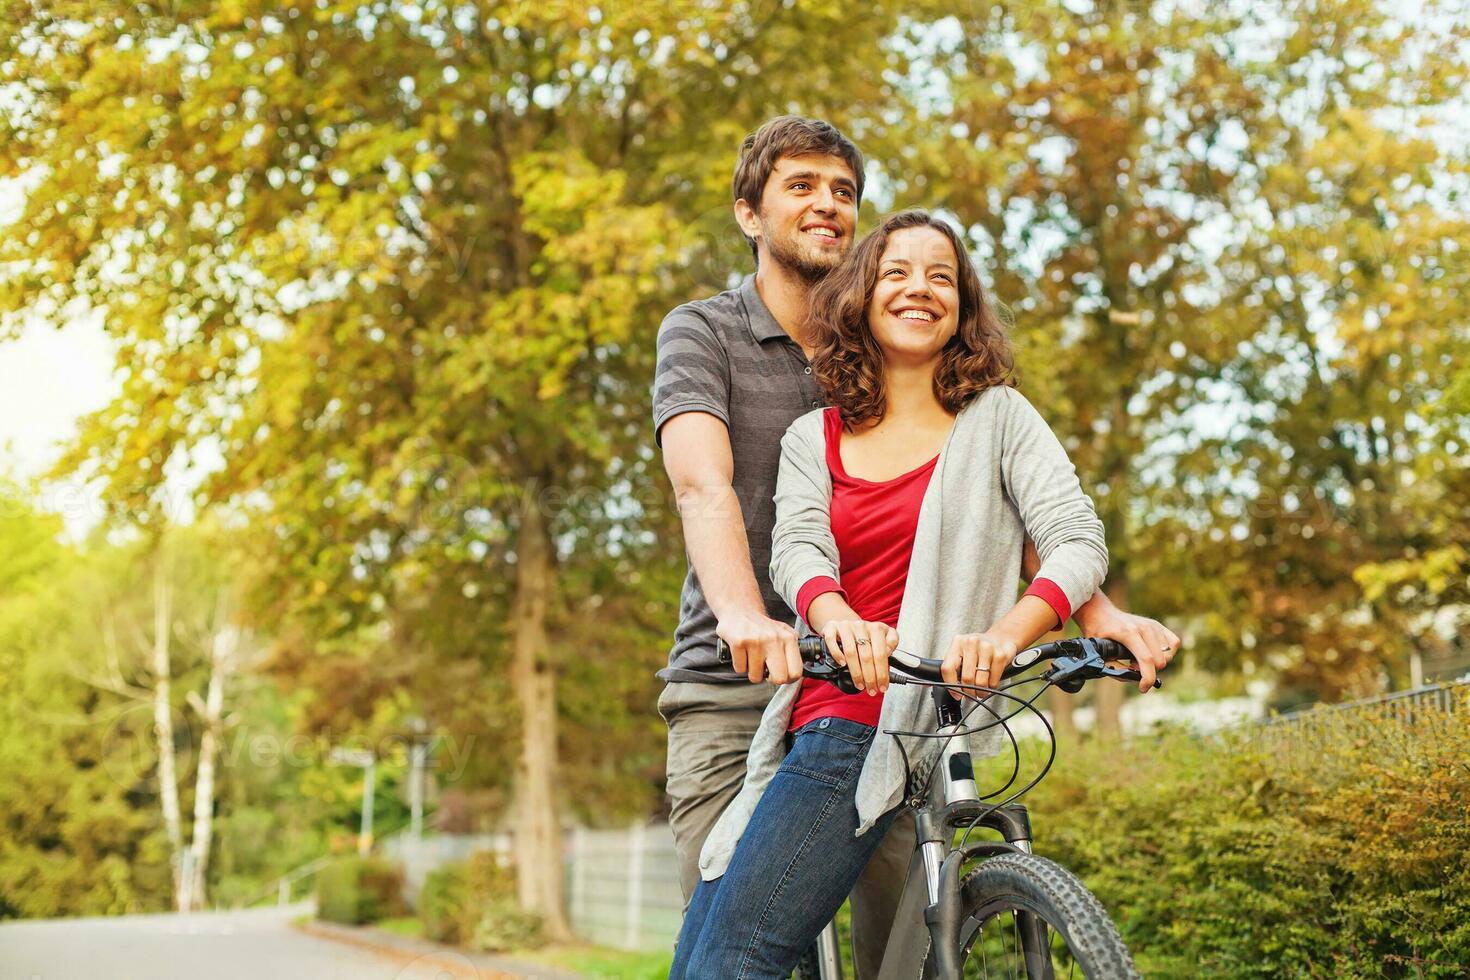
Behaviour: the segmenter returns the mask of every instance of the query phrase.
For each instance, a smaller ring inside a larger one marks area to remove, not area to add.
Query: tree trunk
[[[1124,683],[1104,678],[1094,684],[1096,716],[1096,734],[1111,744],[1116,744],[1121,738],[1121,708],[1125,691]]]
[[[1115,744],[1121,739],[1122,733],[1120,713],[1126,688],[1123,683],[1104,678],[1092,684],[1096,714],[1095,734],[1110,743]],[[1127,610],[1128,588],[1125,573],[1120,573],[1116,578],[1110,579],[1106,586],[1106,593],[1111,601],[1120,609]]]
[[[552,545],[534,494],[523,509],[516,550],[516,592],[512,617],[514,636],[512,680],[520,710],[521,748],[515,790],[516,807],[515,852],[520,903],[526,909],[542,916],[548,938],[565,941],[571,934],[563,906],[563,870],[561,836],[555,797],[557,754],[555,683],[546,631],[547,605],[553,570]]]
[[[177,911],[186,912],[193,909],[189,886],[193,883],[186,873],[171,710],[170,638],[172,614],[172,595],[164,554],[160,548],[155,567],[154,590],[154,612],[155,616],[152,652],[154,730],[158,753],[158,779],[161,805],[167,839],[169,843],[175,904]]]
[[[212,840],[212,824],[216,762],[218,758],[224,689],[233,672],[239,636],[238,631],[221,616],[217,622],[211,645],[211,668],[206,697],[202,707],[203,732],[195,786],[193,835],[190,847],[192,882],[190,891],[195,907],[202,907],[206,900],[206,878]]]
[[[1074,701],[1075,695],[1067,693],[1053,686],[1047,693],[1047,706],[1058,743],[1066,745],[1074,745],[1080,740],[1074,716]]]

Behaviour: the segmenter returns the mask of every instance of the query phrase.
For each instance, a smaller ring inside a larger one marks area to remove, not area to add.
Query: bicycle
[[[1051,664],[1043,673],[996,688],[946,683],[940,673],[941,662],[897,650],[889,658],[890,683],[930,687],[938,724],[933,732],[884,732],[888,735],[943,740],[939,754],[924,772],[908,772],[906,806],[914,811],[917,830],[916,846],[886,949],[878,980],[967,980],[971,978],[1012,977],[1040,980],[1081,976],[1095,980],[1140,977],[1137,968],[1104,908],[1076,876],[1055,862],[1033,854],[1030,815],[1016,800],[1044,779],[1056,756],[1055,734],[1033,703],[1052,685],[1076,694],[1087,681],[1104,678],[1138,682],[1138,669],[1112,663],[1133,658],[1121,643],[1097,638],[1073,638],[1040,645],[1021,651],[1003,674],[1009,680],[1043,662]],[[959,736],[998,725],[1011,739],[1017,764],[1002,789],[980,797],[967,745]],[[1052,744],[1044,767],[1030,782],[996,802],[986,802],[1011,790],[1020,773],[1019,743],[1006,723],[1022,711],[1032,711],[1045,725]],[[798,965],[794,980],[842,980],[835,929],[830,923]],[[849,693],[857,693],[847,669],[836,662],[818,635],[799,639],[805,676],[829,682]],[[979,730],[965,727],[967,717],[984,707],[991,720]],[[1002,841],[968,839],[980,827],[1000,832]],[[1024,699],[1010,689],[1040,681],[1039,690]],[[1007,714],[982,694],[1019,705]],[[729,651],[721,641],[716,648],[722,662],[729,663]],[[964,714],[952,691],[973,703]]]

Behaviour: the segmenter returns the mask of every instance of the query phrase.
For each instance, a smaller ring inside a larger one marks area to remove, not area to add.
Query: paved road
[[[308,912],[305,905],[243,911],[201,913],[189,916],[155,915],[0,923],[0,980],[297,980],[442,980],[460,971],[443,969],[444,963],[425,959],[407,962],[344,944],[303,934],[293,929],[289,921]]]

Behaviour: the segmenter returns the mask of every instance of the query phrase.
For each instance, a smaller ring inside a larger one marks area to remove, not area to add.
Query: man
[[[768,581],[780,439],[794,419],[826,403],[808,364],[813,351],[802,335],[811,287],[836,266],[852,245],[864,182],[863,158],[853,143],[826,122],[784,115],[766,123],[742,143],[733,181],[735,219],[755,255],[757,271],[734,289],[672,310],[660,327],[654,394],[655,430],[679,507],[690,565],[682,590],[680,616],[658,707],[669,728],[667,770],[673,832],[686,904],[698,880],[698,855],[712,826],[742,784],[748,750],[773,687],[801,676],[794,616]],[[857,976],[875,977],[913,845],[912,820],[897,823],[852,895]],[[1077,609],[1075,617],[1087,633],[1119,639],[1138,655],[1147,682],[1178,648],[1178,638],[1155,621],[1123,614],[1100,595]],[[729,644],[735,669],[721,668],[715,658],[715,636]],[[1039,566],[1028,546],[1027,575]]]

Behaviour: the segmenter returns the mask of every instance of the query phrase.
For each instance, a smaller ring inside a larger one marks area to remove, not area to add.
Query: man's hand
[[[790,625],[759,614],[739,613],[720,619],[716,631],[730,649],[734,670],[747,675],[751,683],[759,683],[768,677],[773,684],[784,684],[802,678],[802,663],[799,653],[796,630]]]
[[[1134,657],[1141,675],[1140,691],[1146,692],[1152,689],[1158,672],[1167,666],[1181,647],[1181,640],[1174,632],[1153,619],[1124,612],[1108,601],[1098,601],[1102,597],[1100,592],[1095,598],[1077,609],[1073,618],[1084,635],[1115,640],[1127,647]]]

